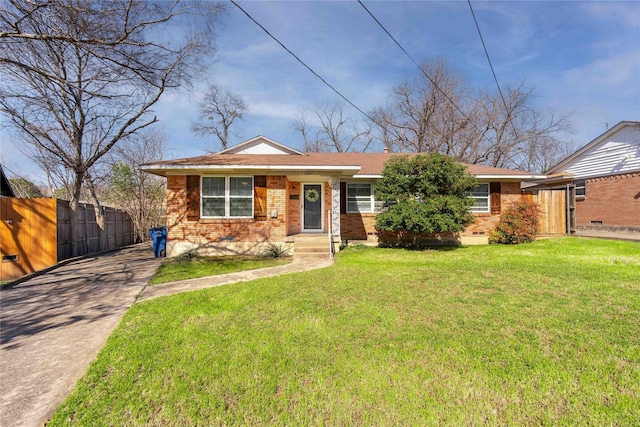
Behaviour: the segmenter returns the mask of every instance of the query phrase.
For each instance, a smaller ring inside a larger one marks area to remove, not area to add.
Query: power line
[[[463,111],[437,84],[426,72],[413,58],[385,27],[373,14],[363,3],[361,0],[358,0],[358,2],[365,10],[371,17],[405,54],[427,78],[446,99],[462,114],[468,122],[472,124],[477,131],[483,134],[483,132]]]
[[[230,0],[232,4],[242,11],[246,16],[258,26],[268,35],[314,75],[349,104],[354,108],[365,116],[370,120],[380,126],[380,124],[372,117],[357,106],[344,95],[322,77],[288,48],[278,39],[274,36],[262,25],[246,11],[234,0]]]
[[[470,0],[467,0],[476,27],[487,59],[495,82],[507,114],[507,119],[511,125],[515,135],[516,140],[520,140],[518,134],[512,120],[510,111],[508,107],[504,97],[495,72],[487,49],[484,40],[477,20]]]

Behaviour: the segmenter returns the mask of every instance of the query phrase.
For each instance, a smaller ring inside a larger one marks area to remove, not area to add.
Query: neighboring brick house
[[[384,163],[390,158],[402,154],[384,153],[303,153],[260,136],[218,153],[143,165],[143,171],[167,177],[167,255],[173,256],[194,245],[209,253],[257,253],[268,243],[292,243],[296,236],[311,234],[332,235],[336,242],[376,242],[375,217],[381,206],[374,200],[375,183],[381,176]],[[454,238],[463,244],[487,243],[488,235],[497,222],[504,208],[521,197],[521,182],[545,177],[516,171],[477,165],[467,165],[471,173],[477,177],[479,184],[472,196],[477,200],[472,210],[476,217],[476,222]]]
[[[548,178],[538,183],[537,189],[569,187],[572,201],[569,205],[573,210],[572,228],[579,230],[599,230],[640,232],[640,121],[622,121],[611,128],[551,168],[547,173]]]

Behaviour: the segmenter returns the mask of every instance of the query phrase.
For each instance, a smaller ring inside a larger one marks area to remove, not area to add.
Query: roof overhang
[[[512,175],[490,174],[479,174],[474,176],[479,180],[502,181],[510,181],[517,182],[524,181],[545,179],[547,175],[530,174]]]
[[[547,178],[545,175],[501,175],[495,174],[491,175],[483,174],[473,175],[479,180],[503,181],[502,182],[508,181],[519,182],[525,180],[538,180]],[[358,174],[353,176],[353,178],[360,179],[381,179],[383,175],[362,175]]]
[[[352,177],[362,168],[359,166],[346,166],[342,165],[336,166],[282,165],[175,165],[149,164],[141,167],[143,171],[161,176],[196,174],[200,175],[215,174],[221,174],[246,173],[262,175],[315,175],[345,177]]]
[[[321,176],[352,177],[356,179],[380,179],[383,175],[373,174],[358,174],[362,167],[355,165],[350,166],[340,165],[318,165],[314,166],[306,165],[187,165],[146,164],[141,167],[143,171],[161,176],[178,175],[197,175],[247,173],[257,175],[310,176]],[[529,174],[520,174],[516,175],[506,174],[477,174],[475,179],[494,181],[511,181],[515,182],[546,179],[547,175]]]

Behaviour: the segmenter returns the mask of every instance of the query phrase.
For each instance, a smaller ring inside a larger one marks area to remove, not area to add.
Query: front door
[[[323,203],[322,192],[323,189],[321,184],[303,184],[303,202],[302,206],[303,214],[303,231],[315,231],[322,232]]]

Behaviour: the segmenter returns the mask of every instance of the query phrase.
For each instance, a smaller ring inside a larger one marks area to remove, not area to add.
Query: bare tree
[[[142,241],[148,240],[147,230],[151,227],[159,225],[162,221],[164,213],[164,179],[142,171],[139,165],[162,160],[167,150],[166,136],[162,131],[150,130],[141,133],[117,146],[111,154],[111,161],[109,177],[106,184],[107,190],[106,200],[114,206],[127,212],[132,219],[137,240]]]
[[[429,78],[421,75],[415,80],[402,83],[393,89],[388,106],[374,109],[372,116],[375,120],[373,124],[379,132],[378,138],[393,151],[428,152],[438,152],[452,156],[458,161],[534,171],[543,171],[562,157],[570,149],[565,137],[572,131],[569,117],[552,113],[544,114],[533,107],[534,93],[522,85],[506,88],[504,102],[497,92],[480,91],[475,93],[467,87],[461,77],[451,70],[445,59],[440,58],[422,66]]]
[[[293,129],[302,135],[306,152],[321,152],[323,150],[320,144],[320,138],[318,130],[314,128],[310,121],[306,112],[304,111],[300,111],[295,118],[293,122]]]
[[[438,58],[432,62],[424,63],[421,67],[430,78],[421,73],[413,80],[407,80],[392,89],[388,106],[375,109],[372,114],[375,121],[372,125],[379,128],[382,141],[386,147],[393,151],[432,152],[441,152],[446,151],[446,139],[437,131],[449,117],[456,117],[457,112],[451,101],[457,104],[461,103],[464,89],[461,84],[461,78],[452,71],[445,58]]]
[[[72,174],[71,208],[76,213],[86,173],[121,140],[156,122],[151,109],[166,91],[187,83],[200,64],[199,60],[212,52],[212,25],[221,8],[218,4],[206,1],[195,1],[80,0],[34,1],[10,0],[0,3],[0,68],[3,78],[0,84],[0,111],[6,116],[20,138]],[[77,254],[76,214],[72,218],[73,253]]]
[[[569,116],[556,114],[552,112],[544,114],[533,107],[534,92],[521,84],[515,87],[506,87],[504,103],[499,94],[482,93],[476,101],[477,116],[475,116],[476,124],[486,131],[476,135],[474,146],[466,160],[471,163],[480,163],[498,167],[507,167],[538,172],[544,171],[571,150],[571,146],[566,137],[573,131]]]
[[[373,140],[370,126],[359,126],[354,119],[346,115],[344,103],[335,103],[322,106],[316,106],[310,111],[320,125],[314,127],[303,110],[294,121],[294,129],[302,134],[305,144],[305,151],[328,151],[347,152],[358,151],[363,152],[368,149]]]
[[[197,121],[192,122],[192,131],[198,135],[203,136],[213,135],[219,139],[222,150],[228,148],[229,136],[232,135],[231,128],[236,119],[242,119],[243,115],[247,108],[245,103],[242,98],[227,91],[223,90],[218,86],[214,84],[210,84],[202,101],[198,104],[199,110],[199,115]]]

